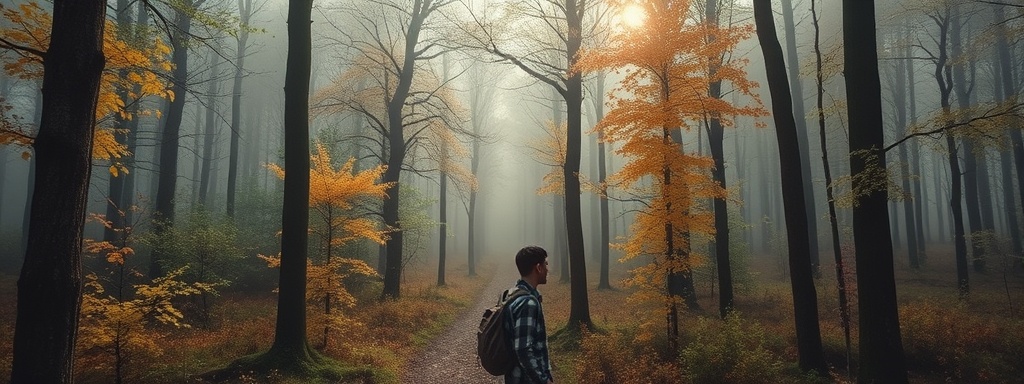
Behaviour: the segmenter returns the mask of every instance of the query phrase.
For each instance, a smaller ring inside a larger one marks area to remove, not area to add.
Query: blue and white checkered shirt
[[[518,280],[516,287],[525,291],[530,295],[522,296],[507,304],[510,316],[509,320],[505,324],[507,334],[512,335],[512,342],[513,348],[519,363],[504,377],[505,384],[528,384],[532,383],[543,384],[548,382],[552,377],[546,339],[546,330],[541,302],[542,298],[539,292],[523,280]],[[510,291],[506,291],[503,295],[502,300],[506,298]]]

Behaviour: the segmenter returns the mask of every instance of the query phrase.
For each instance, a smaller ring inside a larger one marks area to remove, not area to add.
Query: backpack
[[[481,366],[492,375],[498,376],[506,374],[512,370],[517,364],[517,359],[512,348],[511,335],[507,335],[504,319],[508,317],[504,309],[517,298],[530,295],[527,291],[517,288],[513,288],[504,300],[500,300],[496,305],[484,311],[477,335],[477,352]]]

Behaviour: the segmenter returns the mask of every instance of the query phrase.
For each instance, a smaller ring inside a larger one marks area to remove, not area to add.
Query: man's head
[[[546,283],[548,271],[547,253],[543,248],[535,246],[528,246],[521,249],[516,255],[516,265],[523,279],[533,284],[534,286]]]

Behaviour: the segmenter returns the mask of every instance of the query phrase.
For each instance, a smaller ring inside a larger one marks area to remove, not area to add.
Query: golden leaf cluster
[[[641,7],[646,15],[644,28],[626,28],[611,35],[609,47],[584,52],[575,70],[586,72],[612,69],[623,78],[610,93],[610,111],[593,129],[604,132],[604,141],[618,143],[616,153],[627,159],[622,169],[608,178],[608,186],[640,200],[644,206],[631,225],[629,237],[615,246],[624,251],[623,261],[649,256],[651,261],[633,270],[626,284],[641,288],[630,300],[659,302],[663,308],[682,299],[666,294],[666,281],[671,274],[694,269],[704,257],[691,251],[690,237],[711,235],[715,231],[713,216],[702,201],[727,197],[727,192],[710,175],[715,163],[710,158],[687,153],[680,139],[682,129],[703,129],[710,119],[718,119],[723,127],[732,127],[739,116],[759,117],[768,115],[755,93],[756,83],[747,79],[742,60],[723,60],[738,42],[753,34],[750,25],[725,28],[714,25],[692,23],[692,5],[687,1],[648,0],[615,2],[612,7]],[[752,101],[744,106],[709,94],[714,83],[726,85]]]
[[[117,159],[130,155],[123,143],[116,142],[115,134],[124,133],[124,128],[104,125],[108,118],[116,115],[126,122],[135,117],[129,104],[148,96],[173,99],[174,95],[167,81],[158,74],[171,71],[170,55],[171,49],[159,39],[154,39],[147,46],[139,47],[119,38],[118,25],[108,20],[104,28],[103,48],[106,64],[102,75],[96,113],[98,125],[94,138],[93,159],[113,162],[110,171],[114,174],[127,170],[117,164]],[[35,2],[18,5],[17,9],[0,7],[3,17],[7,22],[8,28],[0,28],[0,37],[9,42],[43,53],[49,45],[52,20],[50,15]],[[41,79],[43,75],[42,57],[26,52],[19,51],[18,55],[4,62],[4,69],[9,75],[24,79]],[[147,115],[160,112],[136,110],[135,115]],[[21,144],[31,145],[29,141]]]

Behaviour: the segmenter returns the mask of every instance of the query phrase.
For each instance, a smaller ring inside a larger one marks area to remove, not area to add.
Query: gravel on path
[[[494,305],[504,290],[510,288],[515,284],[518,274],[510,264],[509,266],[498,267],[487,286],[480,292],[474,303],[462,310],[451,325],[435,338],[429,342],[420,355],[408,362],[402,375],[402,384],[466,383],[474,384],[481,383],[503,383],[502,377],[489,375],[479,364],[476,352],[476,334],[484,310]],[[482,271],[481,275],[486,276],[487,272]]]

